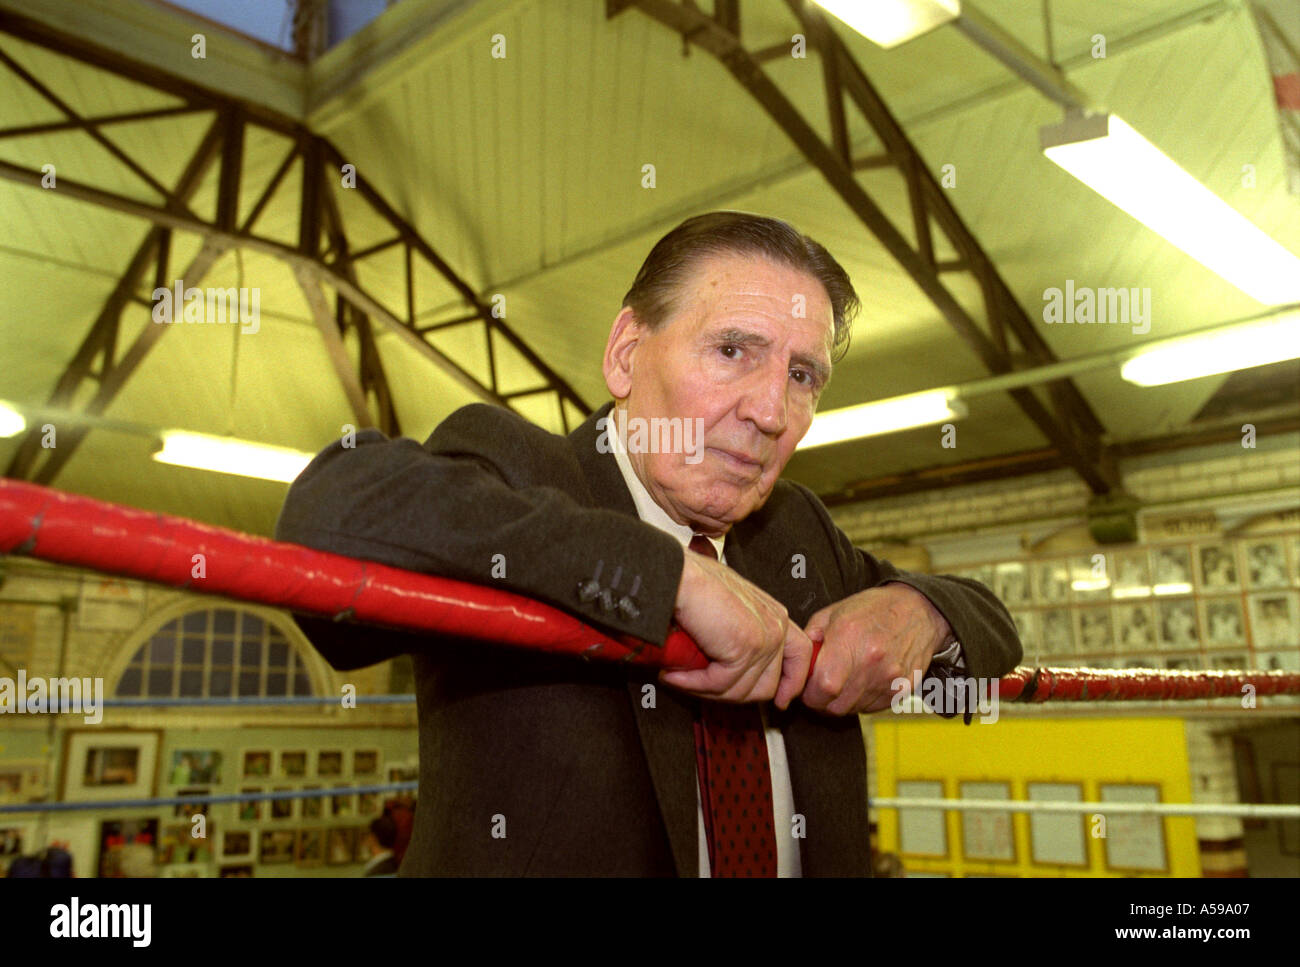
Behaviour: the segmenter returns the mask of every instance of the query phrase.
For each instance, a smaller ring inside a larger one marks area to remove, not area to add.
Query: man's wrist
[[[953,629],[945,617],[925,594],[906,582],[898,581],[889,581],[884,584],[899,584],[912,590],[922,603],[930,618],[934,633],[931,646],[930,661],[938,661],[951,662],[960,657],[960,647]]]

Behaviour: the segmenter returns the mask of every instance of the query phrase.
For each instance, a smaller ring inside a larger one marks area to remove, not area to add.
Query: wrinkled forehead
[[[690,318],[699,329],[727,321],[740,323],[751,313],[754,319],[781,320],[791,327],[811,332],[820,330],[828,357],[833,342],[834,318],[830,297],[820,280],[806,271],[766,256],[737,253],[724,253],[700,258],[689,272],[679,290],[669,322],[682,317]],[[774,315],[771,311],[774,299],[778,310]]]

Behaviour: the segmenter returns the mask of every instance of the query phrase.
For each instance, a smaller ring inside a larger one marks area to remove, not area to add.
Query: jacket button
[[[641,611],[629,596],[624,596],[618,602],[618,611],[632,622],[640,618]]]
[[[592,601],[601,593],[601,588],[597,581],[593,580],[580,582],[577,589],[578,599],[584,603]]]
[[[608,612],[613,611],[615,607],[615,603],[612,590],[605,588],[600,591],[597,599],[600,606],[604,611]]]

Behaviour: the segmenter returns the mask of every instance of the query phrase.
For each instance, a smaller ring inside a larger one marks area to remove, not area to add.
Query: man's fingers
[[[802,698],[805,705],[813,709],[824,710],[842,693],[849,671],[850,660],[845,648],[828,643],[820,651],[817,662],[808,675]]]
[[[659,676],[661,682],[703,698],[720,701],[737,702],[766,699],[775,688],[775,681],[769,686],[767,696],[758,697],[764,690],[759,668],[747,669],[738,675],[736,669],[714,661],[704,669],[664,671]]]
[[[808,635],[792,623],[788,630],[782,656],[780,681],[776,691],[775,702],[778,708],[785,709],[804,689],[809,673],[813,651],[813,645]]]
[[[660,673],[659,680],[665,684],[691,693],[712,693],[717,687],[709,670],[717,666],[712,664],[704,669],[664,671]]]
[[[824,641],[826,628],[830,622],[834,605],[829,605],[815,613],[804,626],[804,632],[811,640]]]

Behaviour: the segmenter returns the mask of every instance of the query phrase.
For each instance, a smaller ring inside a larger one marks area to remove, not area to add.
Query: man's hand
[[[687,550],[676,600],[675,620],[692,637],[711,662],[705,669],[662,672],[659,681],[704,698],[734,702],[766,701],[774,697],[778,707],[784,709],[805,687],[813,645],[804,631],[790,621],[785,606],[723,564]]]
[[[893,681],[902,677],[910,682],[914,671],[926,672],[933,655],[940,650],[952,632],[946,620],[923,594],[902,583],[889,583],[857,593],[815,613],[805,629],[811,640],[823,643],[801,699],[807,707],[837,715],[878,711],[890,705]]]

